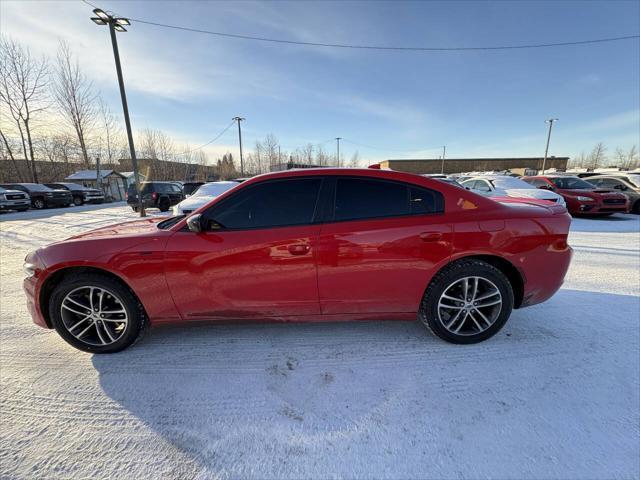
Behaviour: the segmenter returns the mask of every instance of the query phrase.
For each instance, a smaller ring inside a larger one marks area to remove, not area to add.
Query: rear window
[[[423,214],[434,213],[443,211],[443,204],[442,195],[436,191],[406,184],[372,179],[341,178],[336,181],[335,208],[334,219],[338,221],[397,216],[413,214]]]

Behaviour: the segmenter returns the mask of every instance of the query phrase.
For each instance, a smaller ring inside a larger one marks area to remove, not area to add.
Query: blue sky
[[[447,157],[478,156],[542,156],[546,137],[545,118],[557,117],[550,154],[575,156],[603,140],[611,153],[617,145],[625,149],[640,142],[640,43],[637,39],[596,45],[485,52],[390,52],[336,49],[252,42],[159,28],[134,22],[127,33],[118,34],[134,129],[160,128],[180,141],[199,146],[217,135],[237,114],[247,118],[243,128],[246,146],[272,132],[285,147],[322,142],[328,151],[334,150],[336,136],[345,137],[342,150],[347,158],[357,149],[364,160],[411,157],[437,157],[441,150],[428,148],[447,144]],[[571,41],[640,33],[640,2],[585,1],[403,2],[120,2],[91,0],[102,8],[127,17],[217,31],[314,42],[419,46],[485,46]],[[55,54],[58,37],[66,38],[114,111],[121,112],[107,29],[90,23],[91,8],[82,2],[3,1],[0,7],[1,30],[39,53]],[[208,153],[237,152],[235,130],[231,128]],[[378,147],[373,149],[348,142]]]

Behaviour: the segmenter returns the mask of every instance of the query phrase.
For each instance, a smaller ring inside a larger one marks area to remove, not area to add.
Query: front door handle
[[[302,244],[293,244],[288,246],[288,248],[289,252],[293,255],[303,255],[309,252],[311,248],[310,245]]]
[[[443,234],[440,232],[422,232],[419,236],[422,241],[427,242],[433,242],[438,241],[442,238]]]

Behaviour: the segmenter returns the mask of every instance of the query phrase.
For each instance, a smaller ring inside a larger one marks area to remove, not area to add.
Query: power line
[[[213,143],[219,139],[228,129],[235,123],[235,119],[233,120],[232,120],[230,124],[225,127],[216,137],[204,144],[196,148],[181,153],[175,154],[178,155],[184,155],[201,149]]]
[[[526,49],[555,47],[593,44],[626,40],[640,38],[640,35],[630,35],[573,41],[550,43],[546,43],[515,45],[487,46],[445,47],[391,46],[361,45],[312,42],[308,42],[229,33],[201,29],[168,24],[133,18],[128,18],[132,21],[153,26],[211,35],[229,38],[293,45],[322,47],[352,49],[376,50],[391,51],[480,51]]]

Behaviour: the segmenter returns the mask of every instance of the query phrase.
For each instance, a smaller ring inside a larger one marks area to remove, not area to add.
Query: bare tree
[[[0,41],[0,100],[8,110],[18,132],[24,157],[30,167],[31,179],[37,183],[38,179],[35,160],[34,141],[31,122],[34,116],[46,109],[47,93],[48,64],[44,57],[38,60],[32,57],[28,48],[23,47],[13,40],[3,37]],[[9,144],[5,143],[5,147]]]
[[[0,145],[0,152],[2,152],[2,157],[5,158],[9,157],[12,161],[17,178],[21,182],[23,181],[23,177],[20,170],[19,166],[13,152],[13,149],[8,138],[6,136],[0,127],[0,135],[2,142]]]
[[[66,42],[60,41],[57,58],[56,79],[54,87],[55,97],[65,120],[72,126],[76,133],[80,147],[85,168],[89,168],[90,163],[87,146],[87,135],[97,121],[96,96],[93,90],[93,85],[81,71],[77,60],[73,58],[72,52]]]
[[[356,150],[352,156],[348,164],[348,167],[352,168],[356,168],[360,166],[359,163],[360,158],[359,156],[359,152]]]
[[[114,164],[119,157],[122,149],[122,133],[116,120],[109,108],[101,97],[99,98],[100,130],[103,132],[101,136],[104,141],[105,153],[103,157],[107,163]]]
[[[603,142],[599,142],[599,143],[595,145],[588,157],[589,167],[595,170],[597,168],[605,163],[606,159],[606,148]]]

